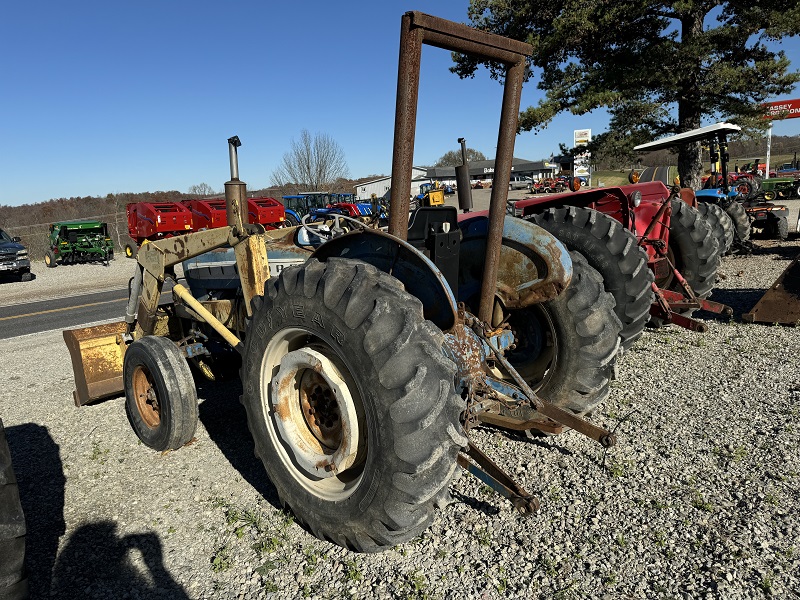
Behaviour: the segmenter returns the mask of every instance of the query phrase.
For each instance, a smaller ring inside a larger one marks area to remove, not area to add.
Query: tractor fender
[[[355,230],[345,235],[334,238],[321,246],[311,256],[321,261],[334,257],[339,257],[358,260],[371,264],[381,271],[388,273],[403,283],[407,292],[413,295],[421,301],[425,318],[431,321],[442,331],[448,331],[455,325],[457,317],[457,301],[443,274],[429,258],[407,242],[376,229]]]
[[[506,309],[518,309],[555,298],[568,286],[572,276],[572,262],[567,249],[558,239],[544,229],[529,221],[506,216],[504,220],[496,293]],[[488,229],[488,217],[486,212],[460,215],[458,224],[462,234],[460,249],[458,298],[476,311],[480,293]]]

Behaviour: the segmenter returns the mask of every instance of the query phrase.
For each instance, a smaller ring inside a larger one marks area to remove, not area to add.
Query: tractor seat
[[[458,226],[457,219],[458,215],[457,208],[452,206],[440,206],[438,207],[420,207],[413,211],[409,220],[409,224],[407,238],[408,243],[417,248],[424,248],[428,237],[432,233],[442,233],[442,224],[449,223],[449,232],[454,232],[458,231]]]

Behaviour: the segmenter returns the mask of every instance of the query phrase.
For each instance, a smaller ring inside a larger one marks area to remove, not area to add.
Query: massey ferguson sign
[[[767,117],[773,119],[777,119],[800,118],[800,99],[795,99],[793,100],[785,100],[766,103],[765,106],[767,110]]]

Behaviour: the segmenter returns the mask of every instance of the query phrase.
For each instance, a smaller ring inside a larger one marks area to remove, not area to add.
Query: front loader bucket
[[[117,322],[102,325],[63,331],[64,340],[70,352],[73,368],[76,388],[73,395],[76,406],[81,406],[95,400],[121,393],[124,389],[122,373],[124,352],[126,347],[123,337],[127,326],[126,322]]]
[[[776,280],[752,309],[747,313],[742,315],[743,321],[775,324],[796,325],[800,324],[800,255],[797,256]]]

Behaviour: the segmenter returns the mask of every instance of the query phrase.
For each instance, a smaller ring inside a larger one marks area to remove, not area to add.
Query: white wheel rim
[[[357,387],[342,361],[330,347],[316,340],[310,347],[307,343],[309,332],[299,329],[285,329],[274,336],[268,344],[262,360],[260,380],[263,416],[268,434],[284,469],[294,480],[315,496],[330,501],[341,500],[351,495],[361,481],[366,451],[366,434],[362,401]],[[320,422],[312,420],[320,415]]]

